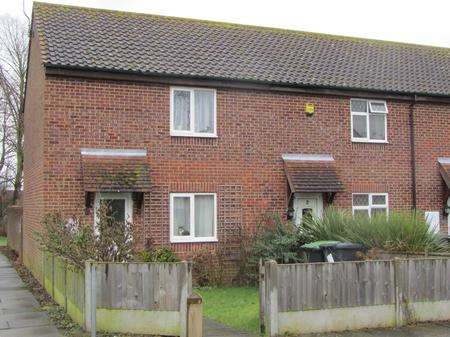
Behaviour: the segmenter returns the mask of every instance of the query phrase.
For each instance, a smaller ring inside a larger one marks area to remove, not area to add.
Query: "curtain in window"
[[[195,119],[195,132],[208,133],[214,133],[214,93],[211,91],[199,90],[195,90],[194,94],[195,96],[195,108],[196,112]]]
[[[371,114],[369,115],[370,133],[370,139],[377,140],[384,140],[385,138],[385,115],[383,114]]]
[[[173,97],[173,106],[174,130],[190,130],[190,92],[188,91],[175,90]]]
[[[214,226],[214,197],[209,195],[196,195],[195,198],[195,237],[210,237],[214,236],[213,230]]]
[[[178,236],[190,236],[190,197],[175,197],[173,201],[174,214],[173,225],[173,231],[174,231],[173,235]]]

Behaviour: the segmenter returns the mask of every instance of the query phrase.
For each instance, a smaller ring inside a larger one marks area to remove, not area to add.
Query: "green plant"
[[[179,262],[180,260],[178,257],[170,248],[166,247],[160,247],[162,248],[158,248],[150,250],[151,251],[147,250],[140,251],[137,255],[137,259],[138,261],[147,262],[164,262],[162,263],[171,262]]]
[[[302,257],[298,253],[298,249],[304,240],[299,234],[298,228],[289,221],[285,221],[278,215],[273,215],[265,218],[258,228],[252,249],[252,259],[255,264],[259,259],[268,260],[274,260],[280,263],[293,263],[302,261]]]
[[[442,235],[430,231],[423,213],[418,211],[404,212],[391,212],[388,216],[381,214],[369,218],[363,216],[353,217],[351,213],[343,210],[338,210],[334,208],[328,208],[324,213],[322,218],[311,218],[305,220],[300,228],[300,235],[308,241],[331,240],[345,241],[358,243],[369,249],[376,248],[393,252],[413,253],[430,252],[439,252],[447,249],[445,241]]]
[[[58,214],[48,214],[44,219],[42,223],[43,227],[42,231],[34,233],[38,240],[45,250],[68,259],[77,267],[84,268],[84,264],[86,260],[105,261],[112,262],[116,261],[123,262],[132,259],[133,255],[133,238],[132,225],[126,221],[118,221],[109,211],[108,204],[105,203],[100,205],[96,212],[98,220],[95,225],[81,221],[76,218],[67,219]]]
[[[221,257],[216,250],[212,250],[205,248],[193,252],[191,258],[193,265],[192,271],[194,282],[197,286],[216,286],[224,284],[224,275],[222,271],[223,265],[223,261]]]

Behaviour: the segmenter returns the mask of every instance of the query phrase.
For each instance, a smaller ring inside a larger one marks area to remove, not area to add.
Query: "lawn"
[[[254,287],[204,287],[196,289],[203,298],[203,308],[204,316],[213,320],[242,331],[251,332],[257,334],[259,333],[259,308],[258,289]]]
[[[7,238],[3,236],[0,236],[0,246],[6,246],[7,244]]]

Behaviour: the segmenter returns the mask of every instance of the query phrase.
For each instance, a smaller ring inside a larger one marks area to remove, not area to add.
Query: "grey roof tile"
[[[284,85],[384,91],[407,94],[418,94],[450,96],[450,49],[294,31],[134,13],[39,3],[34,3],[34,20],[41,39],[45,65],[149,74],[172,75],[205,78],[263,82]]]

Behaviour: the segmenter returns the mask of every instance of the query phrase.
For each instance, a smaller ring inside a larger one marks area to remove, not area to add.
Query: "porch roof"
[[[450,190],[450,158],[439,158],[438,163],[439,161],[439,166],[441,175],[449,190]]]
[[[331,156],[320,155],[315,157],[310,155],[306,156],[299,156],[297,157],[290,155],[283,156],[286,175],[292,193],[315,193],[320,192],[324,193],[329,192],[340,192],[344,191],[344,186],[340,179],[337,169]]]
[[[150,191],[150,172],[146,156],[140,156],[88,155],[82,155],[82,174],[84,191],[89,192],[95,192],[99,191],[110,192],[145,192]]]

